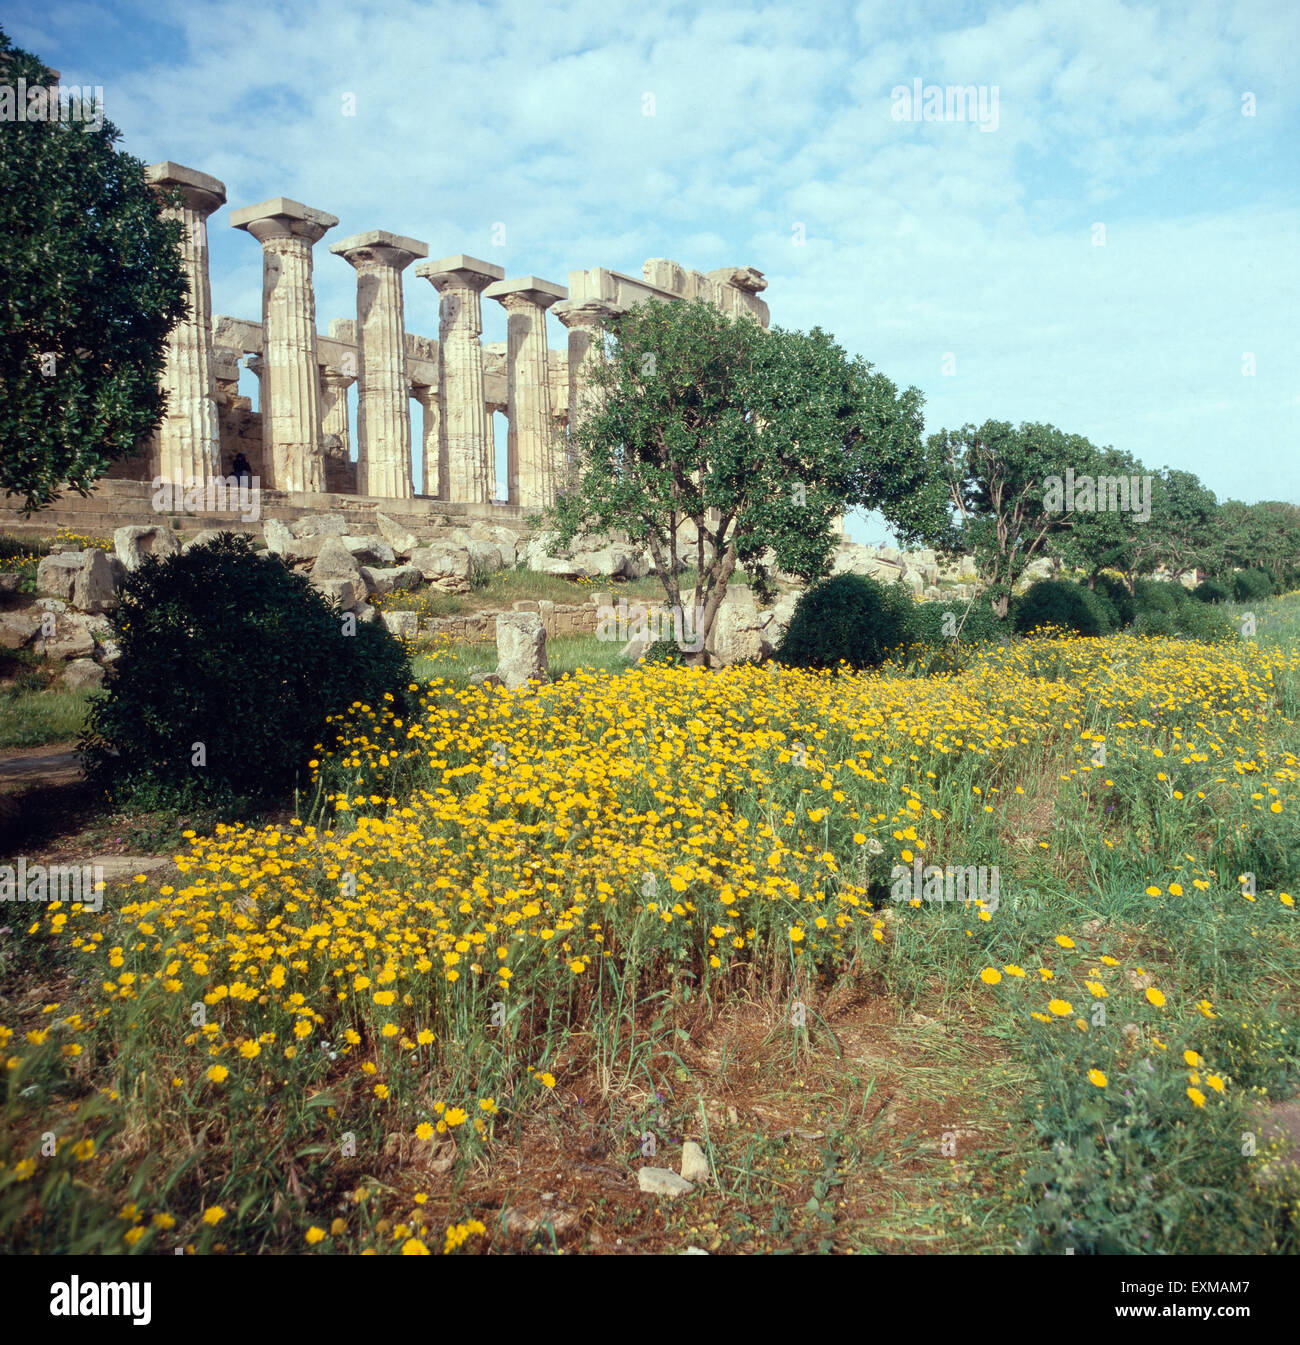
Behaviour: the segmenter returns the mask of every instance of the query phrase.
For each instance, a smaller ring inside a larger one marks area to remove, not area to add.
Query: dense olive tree
[[[46,99],[23,105],[26,119],[0,119],[0,491],[21,497],[27,513],[50,504],[65,486],[85,495],[114,460],[131,454],[161,420],[165,398],[159,386],[167,334],[188,309],[187,284],[178,247],[181,224],[161,218],[159,199],[145,182],[143,162],[113,148],[121,133],[110,123],[57,118],[32,116]],[[46,90],[54,81],[40,59],[18,50],[0,30],[0,84]]]

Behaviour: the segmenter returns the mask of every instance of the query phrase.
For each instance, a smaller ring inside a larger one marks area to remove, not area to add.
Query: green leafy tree
[[[905,544],[924,539],[944,526],[943,484],[931,475],[921,447],[921,395],[913,388],[903,392],[861,358],[850,359],[826,332],[764,331],[751,317],[731,317],[699,302],[642,304],[612,320],[603,359],[593,369],[591,403],[569,444],[579,463],[576,481],[550,513],[560,546],[569,544],[580,533],[603,539],[616,532],[651,553],[671,606],[682,606],[681,571],[692,562],[696,571],[697,637],[705,647],[736,567],[743,568],[759,595],[771,594],[772,567],[811,583],[827,573],[834,544],[831,521],[854,506],[879,510]]]
[[[84,496],[115,459],[130,455],[161,420],[166,402],[160,385],[167,334],[188,309],[187,283],[178,248],[181,224],[161,219],[159,199],[146,183],[141,161],[113,149],[121,134],[110,122],[48,120],[0,121],[0,490],[23,497],[25,513],[48,506],[66,485]],[[37,57],[18,50],[0,30],[0,80],[9,85],[51,86],[52,74]]]
[[[1102,455],[1082,436],[1069,435],[1048,424],[1024,423],[1016,427],[1007,422],[989,420],[978,428],[969,424],[956,431],[941,430],[928,439],[926,449],[931,467],[946,483],[956,521],[943,549],[971,551],[993,609],[1000,618],[1006,618],[1013,586],[1034,559],[1047,556],[1051,540],[1067,532],[1075,515],[1068,507],[1050,507],[1046,483],[1053,476],[1063,479],[1071,467],[1077,475],[1093,472]]]
[[[1195,474],[1178,469],[1164,468],[1152,474],[1150,521],[1134,525],[1131,574],[1137,576],[1154,574],[1162,566],[1176,575],[1195,568],[1216,568],[1216,561],[1222,556],[1222,546],[1217,530],[1218,504],[1213,491],[1203,485]]]
[[[1135,533],[1143,524],[1136,520],[1133,507],[1126,511],[1107,507],[1090,510],[1076,509],[1062,533],[1053,539],[1052,545],[1066,564],[1081,571],[1090,589],[1096,589],[1098,577],[1103,570],[1112,570],[1122,575],[1132,592],[1132,572],[1136,558]],[[1137,459],[1127,453],[1109,447],[1098,450],[1086,469],[1097,487],[1097,501],[1110,501],[1110,485],[1097,483],[1123,477],[1129,482],[1130,502],[1133,479],[1137,478],[1141,491],[1143,478],[1150,474]],[[1076,465],[1076,477],[1085,468]]]

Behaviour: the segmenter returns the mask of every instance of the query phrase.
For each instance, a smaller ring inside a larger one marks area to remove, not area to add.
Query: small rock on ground
[[[638,1170],[638,1182],[640,1190],[644,1193],[672,1198],[691,1193],[694,1189],[694,1184],[668,1169],[652,1167],[644,1167]]]

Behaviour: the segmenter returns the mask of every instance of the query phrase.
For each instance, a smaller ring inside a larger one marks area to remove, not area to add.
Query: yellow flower
[[[1202,1057],[1196,1051],[1188,1049],[1183,1054],[1183,1058],[1186,1064],[1190,1067],[1195,1068],[1204,1064]]]
[[[993,968],[986,968],[980,972],[980,979],[986,984],[991,986],[999,983],[1002,979],[1002,973]]]
[[[416,1138],[422,1141],[427,1141],[432,1139],[435,1133],[434,1128],[431,1123],[423,1122],[416,1127]]]
[[[1196,1107],[1204,1107],[1206,1100],[1205,1094],[1195,1087],[1189,1087],[1186,1091],[1189,1098]]]
[[[1146,990],[1146,998],[1155,1007],[1163,1007],[1166,1001],[1162,992],[1154,987],[1151,987]]]
[[[540,1080],[544,1087],[550,1089],[556,1087],[556,1079],[550,1072],[544,1072],[539,1076]]]
[[[1225,1089],[1225,1082],[1222,1077],[1216,1074],[1211,1074],[1206,1077],[1206,1083],[1217,1092],[1222,1093]]]
[[[309,1245],[315,1245],[322,1241],[326,1235],[325,1230],[317,1226],[313,1226],[306,1231],[305,1240]]]
[[[214,1205],[205,1209],[202,1217],[204,1222],[210,1226],[214,1226],[220,1222],[226,1215],[224,1208],[218,1205]]]
[[[1106,1088],[1108,1081],[1106,1074],[1102,1071],[1093,1067],[1088,1072],[1087,1076],[1090,1083],[1099,1088]]]
[[[213,1065],[206,1071],[206,1078],[211,1082],[219,1084],[225,1081],[229,1074],[228,1069],[221,1065]]]
[[[454,1128],[464,1123],[469,1114],[462,1108],[454,1107],[448,1109],[445,1115],[446,1122],[449,1128]]]
[[[1075,943],[1069,936],[1063,935],[1059,935],[1055,937],[1055,942],[1061,947],[1065,949],[1070,949],[1075,947]]]
[[[432,1255],[425,1243],[416,1238],[410,1238],[403,1245],[401,1249],[401,1254],[405,1256],[414,1255]]]
[[[1051,1013],[1059,1017],[1067,1017],[1071,1015],[1073,1011],[1070,1002],[1058,998],[1050,1001],[1048,1007]]]

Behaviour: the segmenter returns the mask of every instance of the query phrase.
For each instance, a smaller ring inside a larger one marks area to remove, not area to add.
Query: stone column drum
[[[360,465],[364,461],[364,476],[358,473],[358,493],[388,498],[413,497],[410,390],[406,374],[404,307],[401,272],[414,260],[427,256],[427,244],[377,229],[347,238],[331,246],[330,252],[343,257],[357,272],[358,433]]]
[[[440,408],[437,389],[431,385],[417,384],[412,386],[412,397],[422,409],[421,459],[422,467],[422,495],[441,498],[440,453]]]
[[[181,252],[188,281],[190,313],[168,333],[163,381],[168,405],[156,436],[153,457],[158,474],[176,483],[205,483],[223,474],[220,458],[220,422],[211,334],[212,312],[206,219],[226,202],[225,186],[218,179],[166,160],[145,168],[146,180],[159,192],[179,189],[184,205],[166,207],[163,214],[182,223]]]
[[[322,425],[322,439],[325,462],[326,490],[336,492],[351,476],[351,461],[350,422],[347,392],[357,375],[322,365],[321,370]]]
[[[266,367],[264,387],[268,395],[263,407],[264,461],[272,473],[271,486],[290,492],[322,492],[325,488],[320,386],[312,272],[312,246],[339,221],[334,216],[283,197],[274,199],[232,212],[231,226],[251,233],[263,246],[263,357]]]
[[[572,301],[568,300],[556,305],[551,311],[568,330],[567,364],[568,376],[568,433],[571,437],[580,423],[585,410],[591,405],[590,372],[592,364],[602,359],[601,329],[620,311],[614,304],[601,300]],[[566,448],[564,462],[555,464],[560,486],[574,483],[580,465],[572,452]]]
[[[440,293],[439,388],[439,498],[457,502],[486,503],[492,498],[495,473],[494,442],[485,406],[480,295],[487,286],[504,278],[504,269],[462,254],[418,265],[414,273],[429,280]]]
[[[527,509],[550,506],[555,500],[554,428],[552,418],[545,316],[547,307],[569,295],[566,289],[530,276],[492,285],[484,293],[500,302],[509,314],[507,362],[509,403],[508,470],[510,502]]]

